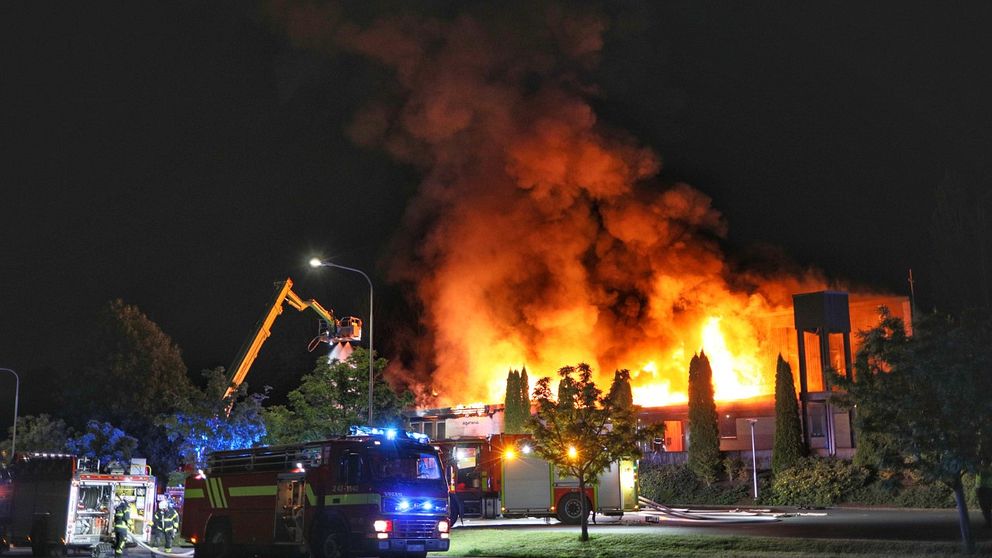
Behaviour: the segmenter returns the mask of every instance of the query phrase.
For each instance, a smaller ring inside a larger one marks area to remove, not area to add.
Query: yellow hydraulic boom
[[[310,307],[328,325],[328,330],[320,334],[319,341],[331,343],[361,341],[362,320],[354,317],[348,317],[336,320],[332,312],[324,308],[314,299],[304,300],[292,290],[293,281],[288,278],[275,283],[275,299],[257,324],[252,334],[242,347],[230,369],[230,384],[224,395],[225,399],[229,397],[238,389],[256,358],[262,346],[271,333],[271,328],[277,316],[281,314],[285,303],[301,312]]]

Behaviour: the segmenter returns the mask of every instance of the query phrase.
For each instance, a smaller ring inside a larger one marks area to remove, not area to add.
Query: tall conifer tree
[[[772,461],[772,469],[775,474],[794,465],[805,453],[802,437],[800,418],[792,371],[790,366],[779,354],[777,364],[775,387],[775,407],[776,417]]]
[[[523,367],[520,373],[519,382],[520,402],[519,400],[522,427],[521,432],[525,430],[526,421],[530,418],[530,387],[526,367]]]
[[[716,480],[720,459],[718,420],[714,398],[714,391],[712,383],[712,371],[706,354],[701,351],[699,355],[694,355],[690,363],[688,390],[689,401],[688,406],[689,432],[688,465],[695,475],[709,485]]]
[[[520,410],[520,376],[518,371],[511,369],[508,374],[506,382],[506,388],[504,400],[504,432],[509,433],[522,433],[524,418]]]

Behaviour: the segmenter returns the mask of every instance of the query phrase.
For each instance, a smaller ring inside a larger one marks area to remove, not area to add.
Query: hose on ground
[[[167,553],[148,545],[136,537],[131,533],[129,533],[129,538],[137,545],[151,552],[153,555],[171,558],[187,558],[193,556],[194,552],[193,549],[187,552],[179,553],[175,552]]]

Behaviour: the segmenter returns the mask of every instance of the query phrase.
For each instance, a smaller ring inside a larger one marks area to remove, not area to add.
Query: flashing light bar
[[[430,438],[426,434],[415,432],[406,431],[394,428],[385,428],[353,425],[349,429],[349,436],[383,436],[389,440],[395,440],[398,438],[403,438],[425,444],[430,444]]]
[[[415,514],[425,512],[445,512],[448,508],[448,504],[446,499],[435,499],[431,498],[415,499],[403,497],[397,499],[391,498],[384,498],[382,507],[383,511],[389,513],[401,513],[406,514],[411,513]]]

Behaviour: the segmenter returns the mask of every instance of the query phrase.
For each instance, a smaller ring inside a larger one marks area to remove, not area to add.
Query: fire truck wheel
[[[223,524],[212,524],[209,528],[203,542],[195,547],[194,558],[232,558],[234,555],[231,543],[231,538],[229,528]]]
[[[313,550],[314,558],[344,558],[347,554],[342,542],[342,537],[340,533],[332,529],[325,529],[316,535],[313,541]]]
[[[581,523],[582,515],[582,504],[579,493],[568,493],[559,500],[557,507],[557,518],[563,523],[571,525],[577,525]],[[588,499],[586,499],[586,507],[587,513],[591,511],[591,505]]]

